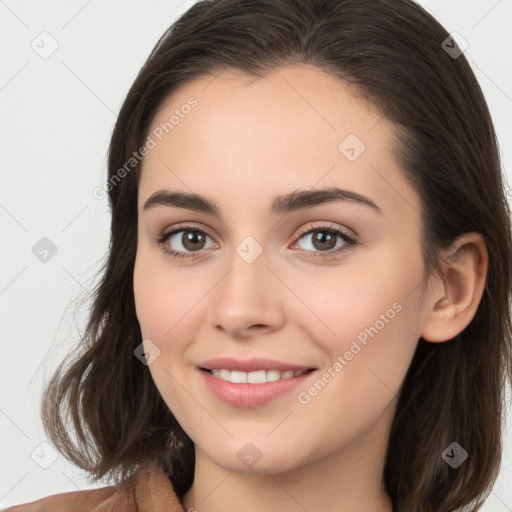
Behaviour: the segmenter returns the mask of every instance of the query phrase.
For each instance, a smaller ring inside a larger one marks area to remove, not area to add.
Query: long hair
[[[151,121],[165,100],[182,84],[222,70],[239,70],[256,77],[264,77],[282,65],[311,64],[336,77],[395,126],[395,155],[403,175],[421,196],[422,252],[427,276],[440,271],[440,253],[460,235],[471,231],[482,233],[490,256],[485,290],[473,320],[460,334],[445,343],[430,343],[421,338],[401,388],[386,455],[383,481],[396,511],[449,512],[469,504],[477,511],[489,493],[501,468],[504,387],[512,378],[511,319],[510,315],[512,251],[510,209],[505,196],[504,183],[494,127],[482,91],[466,59],[438,21],[411,0],[215,0],[197,2],[172,25],[159,40],[129,90],[114,127],[109,150],[107,188],[112,217],[109,252],[97,287],[84,335],[74,352],[60,364],[45,390],[42,406],[43,424],[50,439],[67,458],[95,478],[126,479],[150,461],[166,471],[180,499],[192,484],[195,460],[193,444],[162,399],[147,368],[133,354],[142,339],[134,305],[133,273],[137,244],[137,195],[141,164],[125,165],[146,142]],[[440,455],[455,440],[470,454],[467,460],[455,471]]]

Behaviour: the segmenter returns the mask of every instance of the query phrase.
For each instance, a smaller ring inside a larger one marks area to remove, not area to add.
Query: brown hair
[[[385,486],[396,510],[448,512],[471,503],[472,509],[479,509],[498,475],[501,460],[504,388],[512,377],[511,320],[510,316],[512,248],[510,218],[493,124],[481,89],[464,55],[449,54],[441,45],[450,35],[433,17],[411,0],[217,0],[197,2],[171,26],[158,42],[131,87],[118,116],[110,144],[108,167],[110,180],[148,138],[148,130],[158,108],[183,83],[222,70],[240,70],[258,78],[283,65],[310,63],[340,79],[396,126],[396,157],[404,174],[422,198],[422,247],[427,277],[440,269],[440,250],[448,247],[459,235],[468,232],[481,232],[487,245],[489,265],[484,294],[472,322],[458,336],[444,343],[430,343],[421,338],[402,386],[390,437],[384,472]],[[191,487],[194,471],[194,446],[160,396],[147,367],[134,356],[134,350],[142,341],[134,306],[133,273],[137,244],[137,199],[140,164],[108,189],[112,213],[110,246],[84,335],[73,356],[62,362],[46,389],[42,406],[43,425],[54,444],[68,459],[98,479],[104,476],[125,479],[149,461],[155,461],[168,473],[179,498]],[[440,455],[455,440],[469,453],[469,458],[455,470]]]

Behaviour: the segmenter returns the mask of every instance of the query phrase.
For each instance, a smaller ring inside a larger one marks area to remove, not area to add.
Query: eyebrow
[[[329,203],[340,201],[361,204],[382,215],[383,213],[380,207],[373,202],[370,198],[352,191],[335,187],[312,190],[297,190],[287,194],[274,196],[269,210],[271,214],[276,216]],[[187,192],[173,192],[166,190],[159,190],[151,195],[145,202],[143,206],[143,212],[159,206],[176,207],[183,208],[207,214],[222,219],[221,210],[215,202],[201,195]]]

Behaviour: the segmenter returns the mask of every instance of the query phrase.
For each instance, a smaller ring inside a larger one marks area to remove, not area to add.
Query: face
[[[397,394],[420,338],[425,288],[420,242],[420,204],[418,195],[404,179],[392,154],[392,124],[351,95],[344,83],[314,67],[285,67],[259,80],[236,72],[200,78],[179,88],[158,111],[149,133],[152,140],[143,163],[138,199],[138,244],[134,277],[136,310],[153,380],[167,405],[198,448],[217,464],[232,471],[273,472],[289,470],[338,453],[362,439],[384,439],[396,408]],[[199,195],[202,201],[187,201],[176,193]]]

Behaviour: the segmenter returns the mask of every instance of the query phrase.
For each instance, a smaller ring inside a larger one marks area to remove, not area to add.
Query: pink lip
[[[247,383],[234,383],[225,381],[203,369],[199,369],[201,374],[209,391],[220,400],[230,405],[245,408],[256,407],[267,403],[292,390],[301,384],[315,372],[307,372],[299,376],[281,380],[259,384]]]
[[[205,361],[198,365],[199,368],[210,369],[227,369],[231,371],[241,371],[248,372],[260,370],[296,371],[312,369],[312,366],[304,366],[292,364],[280,361],[263,358],[253,358],[245,360],[226,357],[222,357],[220,358],[216,358]]]

